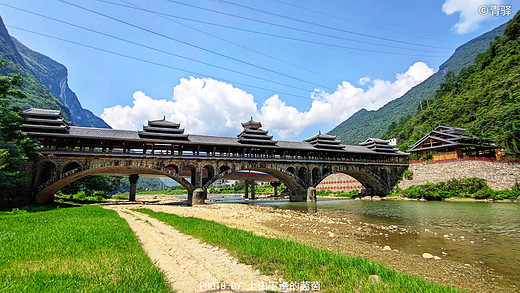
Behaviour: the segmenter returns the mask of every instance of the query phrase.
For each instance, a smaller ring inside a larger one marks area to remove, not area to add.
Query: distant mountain
[[[357,112],[330,131],[328,134],[334,135],[345,144],[357,144],[369,137],[381,138],[388,130],[392,123],[397,123],[408,116],[414,116],[420,106],[421,101],[433,99],[435,94],[443,80],[446,73],[450,71],[457,73],[462,69],[473,63],[477,55],[484,52],[488,49],[490,42],[497,36],[503,35],[506,25],[504,24],[476,38],[457,48],[454,54],[444,63],[439,67],[439,71],[432,75],[428,79],[411,89],[401,97],[390,102],[378,110],[373,111],[369,111],[362,109]]]
[[[446,74],[445,79],[436,93],[435,98],[414,117],[398,126],[389,135],[397,138],[403,150],[439,124],[460,127],[468,129],[468,134],[487,139],[493,140],[500,146],[506,149],[508,156],[520,158],[520,11],[507,25],[503,35],[492,42],[487,51],[476,58],[475,63],[461,70],[457,75],[452,73]]]
[[[84,109],[81,105],[75,93],[69,88],[67,80],[67,68],[63,65],[40,53],[33,51],[25,46],[9,34],[0,16],[0,57],[7,61],[6,65],[0,69],[0,74],[9,75],[20,73],[24,79],[24,84],[21,89],[28,96],[23,99],[12,98],[13,105],[25,109],[31,107],[43,108],[61,110],[66,118],[78,126],[107,128],[111,128],[108,124],[88,110]]]

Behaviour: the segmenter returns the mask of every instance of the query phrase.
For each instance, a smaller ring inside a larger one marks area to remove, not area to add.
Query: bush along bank
[[[321,190],[317,190],[316,193],[317,196],[321,196],[340,197],[344,197],[353,198],[358,196],[359,195],[359,191],[357,190],[352,190],[347,192],[345,191],[339,191]]]
[[[433,183],[429,183],[422,185],[413,185],[404,190],[397,187],[389,196],[400,197],[413,198],[431,200],[442,200],[448,198],[464,198],[479,199],[502,200],[515,200],[520,199],[520,185],[518,182],[510,189],[500,190],[496,191],[489,187],[484,179],[472,177],[473,178],[452,179],[446,182]]]

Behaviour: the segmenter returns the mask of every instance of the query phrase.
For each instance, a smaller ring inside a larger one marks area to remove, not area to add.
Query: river
[[[520,282],[518,275],[520,268],[520,204],[514,203],[451,202],[390,201],[356,201],[348,199],[319,199],[316,205],[283,201],[266,202],[262,201],[256,204],[275,206],[279,208],[297,210],[305,212],[316,212],[338,218],[348,217],[355,221],[369,224],[389,226],[396,225],[399,232],[406,228],[406,233],[389,233],[385,236],[375,235],[371,237],[366,237],[365,241],[376,243],[382,246],[386,245],[405,252],[420,255],[425,252],[440,256],[444,259],[448,259],[489,270],[502,277],[496,280],[497,282],[515,286],[520,289]]]

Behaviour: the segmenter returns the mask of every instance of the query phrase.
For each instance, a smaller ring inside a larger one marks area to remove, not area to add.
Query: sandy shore
[[[113,206],[109,203],[107,207],[118,207],[123,206],[127,208],[144,207],[157,211],[176,214],[182,216],[190,216],[218,222],[228,226],[253,232],[258,235],[292,240],[316,247],[325,249],[351,256],[363,257],[386,265],[400,272],[417,276],[434,283],[451,285],[466,290],[474,292],[510,292],[518,289],[501,285],[499,277],[476,266],[443,259],[439,260],[425,259],[420,255],[416,255],[394,250],[388,247],[382,247],[366,239],[375,232],[389,234],[392,238],[408,232],[396,227],[379,227],[368,223],[356,222],[352,219],[346,218],[334,218],[318,213],[308,213],[290,210],[278,209],[264,206],[237,204],[215,204],[191,207],[179,205],[180,200],[175,199],[171,196],[139,195],[137,204],[120,203]],[[260,280],[254,271],[245,279]],[[150,257],[159,260],[161,256]],[[199,261],[187,259],[191,263]],[[179,286],[172,285],[173,289]],[[200,250],[200,254],[206,253]]]

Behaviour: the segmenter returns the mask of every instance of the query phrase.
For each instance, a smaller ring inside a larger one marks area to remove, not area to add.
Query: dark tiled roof
[[[489,142],[480,140],[476,137],[472,137],[463,135],[466,130],[462,128],[439,125],[435,129],[431,131],[416,142],[410,147],[410,151],[413,152],[424,150],[428,150],[451,147],[464,146],[476,147],[489,148],[495,148],[498,146],[491,144]],[[439,142],[440,145],[433,146],[429,146],[419,147],[428,139]]]
[[[311,137],[304,141],[310,144],[314,147],[316,148],[333,149],[343,149],[344,145],[341,144],[341,141],[337,140],[336,141],[336,136],[326,135],[328,134],[322,134],[320,131],[318,134]]]
[[[22,114],[22,115],[31,116],[49,116],[53,117],[60,116],[61,118],[61,111],[58,110],[42,109],[29,108],[29,109],[23,111]]]

